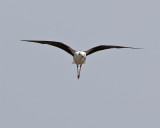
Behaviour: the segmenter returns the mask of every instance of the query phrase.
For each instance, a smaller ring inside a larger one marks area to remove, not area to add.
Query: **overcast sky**
[[[0,127],[3,128],[160,128],[160,5],[160,1],[156,0],[1,0],[0,3]],[[81,76],[78,81],[76,74],[76,65],[71,64],[73,59],[69,54],[62,50],[52,46],[20,41],[21,40],[47,40],[62,41],[71,47],[76,50],[87,50],[92,47],[103,44],[106,45],[119,45],[144,48],[142,50],[124,49],[112,49],[98,52],[88,56],[86,64],[82,66]]]

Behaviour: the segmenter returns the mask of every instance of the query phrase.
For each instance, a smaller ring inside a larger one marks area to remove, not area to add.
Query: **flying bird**
[[[82,65],[83,63],[84,65],[86,60],[86,56],[87,56],[95,52],[107,49],[116,48],[126,48],[135,49],[139,49],[141,48],[126,47],[122,46],[108,45],[100,45],[92,48],[86,51],[81,51],[79,50],[77,51],[73,49],[67,45],[61,42],[53,41],[48,41],[32,40],[23,40],[21,41],[33,42],[42,44],[46,44],[54,46],[59,48],[65,51],[71,55],[73,56],[73,60],[72,64],[76,64],[77,66],[77,76],[78,80],[80,77],[80,73]]]

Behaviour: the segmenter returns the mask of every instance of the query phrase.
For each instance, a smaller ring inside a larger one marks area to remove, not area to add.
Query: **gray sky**
[[[0,82],[0,128],[7,128],[78,128],[160,128],[160,63],[160,7],[159,9],[160,2],[156,0],[70,0],[2,0],[0,2]],[[87,57],[86,63],[82,68],[80,80],[77,79],[76,72],[76,66],[71,64],[73,60],[71,56],[62,50],[48,45],[44,45],[27,42],[21,42],[22,39],[47,40],[61,41],[77,50],[86,50],[94,46],[102,44],[109,44],[144,48],[143,50],[121,49],[114,49],[98,52]]]

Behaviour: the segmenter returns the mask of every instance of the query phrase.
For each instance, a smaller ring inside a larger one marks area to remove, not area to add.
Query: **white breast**
[[[75,53],[73,57],[74,63],[77,64],[84,64],[86,60],[86,53],[82,51],[79,51],[75,52]]]

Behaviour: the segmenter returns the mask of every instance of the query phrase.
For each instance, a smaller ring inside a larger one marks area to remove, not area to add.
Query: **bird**
[[[55,41],[51,41],[35,40],[20,40],[22,41],[31,42],[43,44],[46,44],[57,47],[65,51],[72,56],[73,56],[73,60],[72,64],[76,64],[77,68],[77,77],[79,80],[80,76],[81,68],[84,63],[85,65],[86,59],[86,57],[91,54],[96,52],[99,51],[107,49],[118,48],[116,49],[123,48],[137,49],[141,49],[142,48],[127,47],[123,46],[109,45],[100,45],[92,48],[86,51],[76,50],[73,49],[67,45],[61,42]]]

